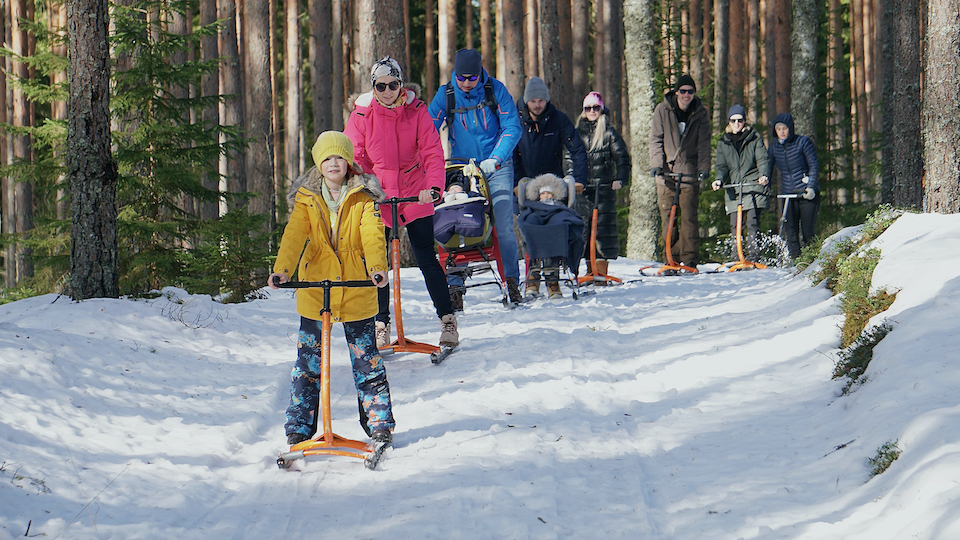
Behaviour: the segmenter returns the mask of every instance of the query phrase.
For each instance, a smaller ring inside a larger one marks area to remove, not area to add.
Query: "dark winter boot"
[[[287,445],[293,446],[309,439],[309,437],[303,434],[294,432],[288,435],[287,438]]]
[[[506,278],[506,283],[509,301],[512,303],[517,304],[521,303],[523,299],[518,286],[517,279],[512,277]]]
[[[388,430],[377,430],[372,433],[371,437],[374,443],[392,443],[392,433]]]
[[[464,308],[463,299],[464,292],[462,291],[451,289],[449,293],[451,304],[453,310],[462,312]]]

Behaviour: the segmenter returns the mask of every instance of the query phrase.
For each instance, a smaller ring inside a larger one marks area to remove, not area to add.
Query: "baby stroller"
[[[453,307],[457,311],[463,311],[463,298],[467,289],[488,285],[498,285],[503,305],[508,306],[509,300],[506,290],[502,261],[489,191],[483,173],[473,160],[449,160],[446,169],[446,196],[435,206],[434,229],[440,262],[446,273]],[[491,279],[467,283],[475,277],[490,272]],[[449,193],[451,186],[459,186],[464,191],[454,194]],[[497,263],[497,272],[493,271],[493,262]]]
[[[584,224],[582,217],[573,209],[576,197],[576,190],[573,182],[568,182],[552,174],[544,174],[532,179],[525,178],[520,181],[517,192],[521,209],[518,224],[527,246],[527,278],[525,296],[529,298],[539,296],[539,280],[542,273],[550,299],[559,299],[563,296],[559,286],[561,282],[573,289],[573,299],[579,298],[579,282],[576,276],[584,246],[583,232]]]

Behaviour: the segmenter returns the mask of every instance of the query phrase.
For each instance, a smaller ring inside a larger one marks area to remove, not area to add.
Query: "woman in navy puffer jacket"
[[[795,259],[800,255],[801,247],[806,245],[814,238],[816,217],[820,204],[818,173],[819,167],[814,144],[808,137],[795,134],[794,120],[790,113],[781,113],[774,119],[775,137],[768,149],[771,171],[774,165],[780,170],[780,195],[798,194],[798,198],[786,200],[787,208],[782,229],[782,233],[787,245],[790,258]]]

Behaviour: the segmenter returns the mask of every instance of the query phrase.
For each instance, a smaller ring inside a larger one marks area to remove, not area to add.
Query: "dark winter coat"
[[[772,190],[770,184],[762,186],[757,183],[760,176],[770,176],[770,166],[766,149],[761,135],[749,126],[744,127],[740,150],[735,142],[736,138],[728,126],[725,132],[718,141],[716,156],[716,178],[722,185],[748,183],[753,184],[742,187],[743,195],[742,203],[744,210],[759,209],[769,209],[772,199]],[[736,212],[740,198],[740,189],[728,187],[725,191],[726,213],[731,214]]]
[[[548,172],[561,177],[572,175],[578,183],[586,183],[588,172],[586,151],[574,125],[566,115],[555,108],[552,103],[548,103],[539,119],[532,119],[524,103],[517,102],[522,128],[522,135],[514,151],[514,169],[515,183],[526,176],[532,178]]]
[[[780,194],[802,193],[808,186],[817,192],[819,191],[818,170],[819,166],[815,146],[809,138],[795,134],[795,130],[793,117],[788,113],[782,113],[774,119],[774,124],[783,123],[789,127],[789,136],[781,143],[774,132],[774,138],[768,151],[770,159],[770,167],[776,166],[780,172]],[[807,183],[803,181],[804,175],[808,178]]]
[[[664,172],[671,172],[694,176],[701,172],[708,172],[711,167],[711,120],[708,112],[699,97],[695,97],[691,103],[686,129],[682,135],[676,114],[677,104],[675,91],[666,93],[666,99],[655,108],[652,122],[649,149],[652,169],[660,169]],[[657,184],[664,185],[663,177],[657,177]],[[684,179],[685,184],[691,180]]]
[[[606,259],[617,259],[620,246],[617,227],[616,193],[610,186],[615,181],[620,181],[623,186],[627,186],[631,176],[631,159],[626,146],[620,134],[608,122],[602,140],[601,146],[596,150],[590,149],[597,122],[581,118],[578,125],[578,132],[587,150],[589,169],[589,180],[583,193],[579,196],[575,207],[585,221],[585,238],[588,242],[594,204],[598,206],[597,240],[598,257]],[[595,187],[598,183],[600,187],[598,196]]]
[[[518,225],[524,237],[529,256],[533,259],[543,259],[562,256],[567,267],[576,271],[583,252],[583,232],[584,222],[574,210],[562,204],[548,204],[535,201],[525,202],[518,218]]]

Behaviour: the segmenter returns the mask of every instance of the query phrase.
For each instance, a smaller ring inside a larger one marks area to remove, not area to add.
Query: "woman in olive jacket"
[[[728,116],[729,123],[717,144],[716,161],[716,176],[712,188],[717,191],[724,186],[742,184],[742,186],[725,188],[725,209],[730,218],[732,235],[736,235],[737,206],[743,202],[743,224],[747,231],[746,258],[752,262],[758,262],[759,254],[759,246],[757,242],[761,210],[770,208],[772,193],[768,178],[770,165],[766,148],[761,135],[746,124],[744,106],[734,105],[729,109]],[[733,258],[738,259],[736,244],[733,246]]]
[[[577,199],[575,208],[587,224],[591,222],[593,206],[596,200],[598,212],[596,251],[597,255],[597,271],[606,276],[609,259],[616,259],[619,255],[620,245],[617,226],[616,191],[628,185],[631,173],[631,159],[623,139],[614,127],[608,123],[608,115],[599,92],[591,92],[583,99],[583,111],[576,120],[577,130],[587,150],[588,158],[588,182],[583,192]],[[590,227],[584,228],[585,249],[584,256],[589,257]],[[592,271],[589,258],[587,273]]]

